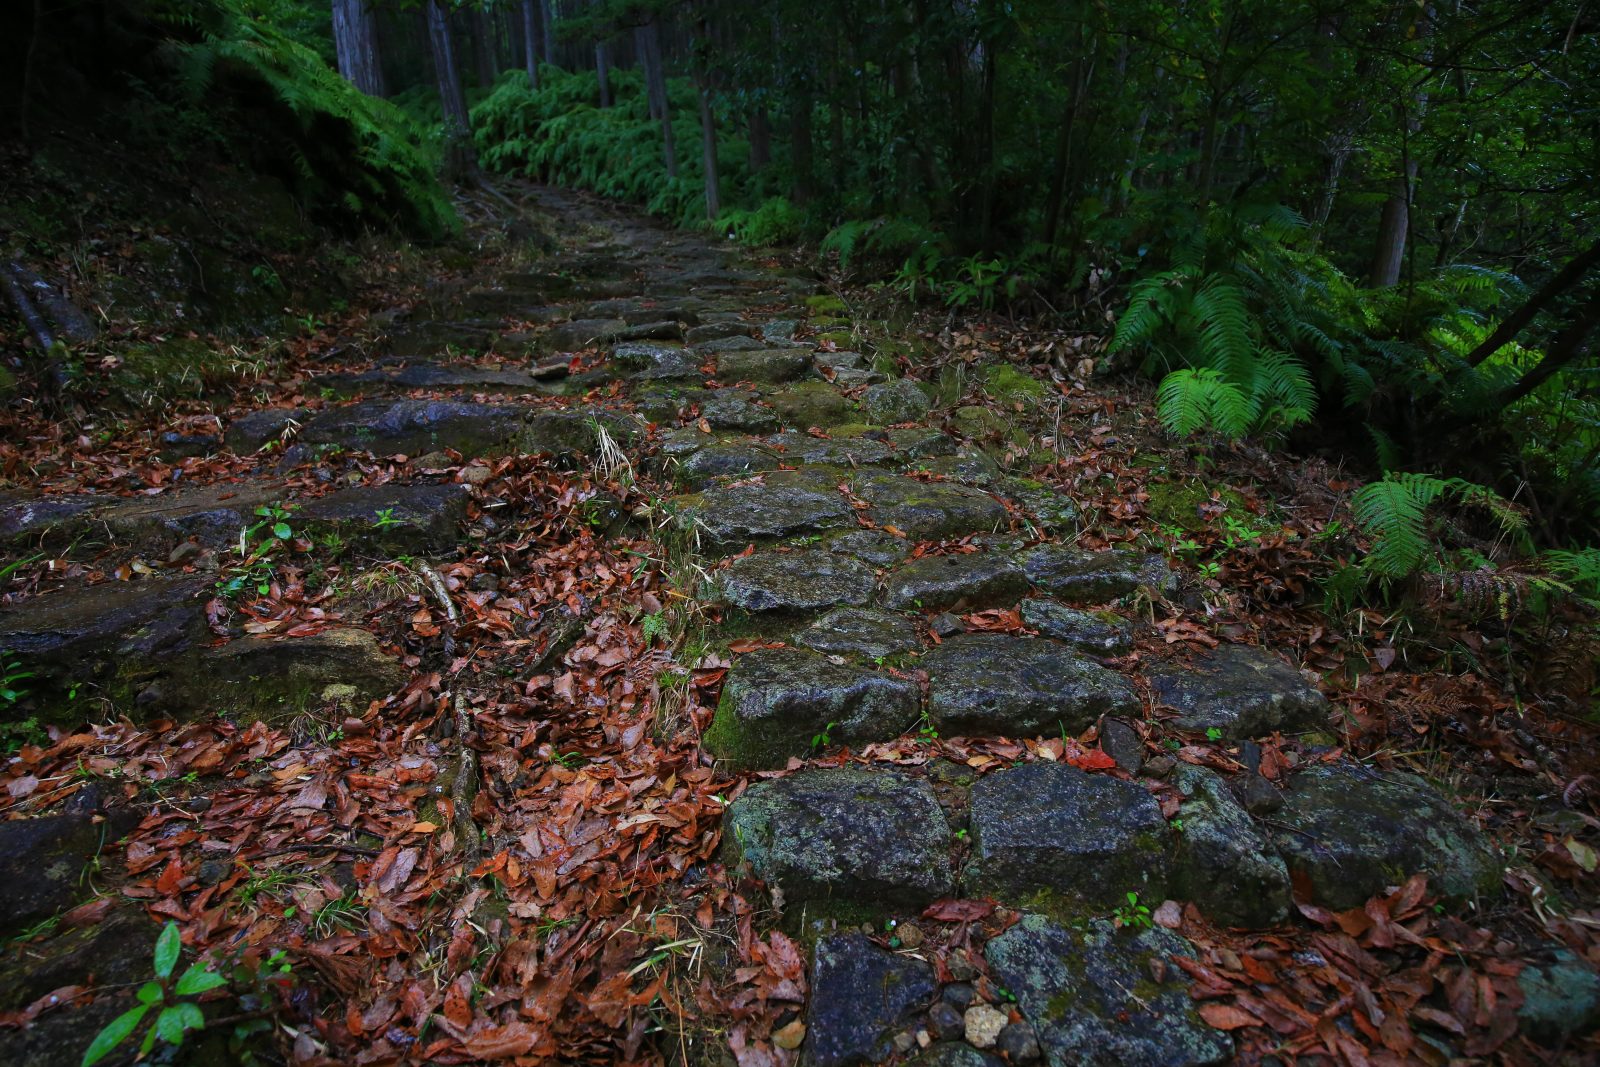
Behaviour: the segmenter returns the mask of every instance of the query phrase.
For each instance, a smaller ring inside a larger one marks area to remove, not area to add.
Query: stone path
[[[1235,645],[1128,664],[1144,599],[1179,596],[1187,577],[1157,555],[1079,549],[1075,502],[1004,467],[960,432],[975,416],[936,411],[931,393],[883,359],[794,339],[845,326],[836,303],[805,281],[748,270],[708,242],[550,192],[545,206],[605,230],[558,272],[508,276],[497,286],[443,296],[394,325],[377,369],[311,383],[332,399],[322,410],[265,409],[226,426],[223,443],[240,454],[270,448],[282,471],[340,450],[416,456],[410,471],[514,451],[543,451],[585,465],[609,442],[680,490],[669,507],[710,578],[699,593],[723,618],[712,640],[752,636],[769,645],[735,656],[703,748],[730,771],[802,770],[753,782],[727,806],[725,861],[771,890],[780,921],[814,951],[804,1060],[830,1067],[913,1053],[918,1064],[1079,1063],[1188,1065],[1227,1061],[1232,1042],[1197,1016],[1180,969],[1151,965],[1191,951],[1176,933],[1109,922],[1131,892],[1151,908],[1168,898],[1192,901],[1218,922],[1257,927],[1287,921],[1292,883],[1329,908],[1348,908],[1422,870],[1454,901],[1496,894],[1502,861],[1478,830],[1423,781],[1336,762],[1297,769],[1283,790],[1248,772],[1227,778],[1146,743],[1142,726],[1160,707],[1166,733],[1236,741],[1328,729],[1329,707],[1310,676],[1273,650]],[[271,715],[334,690],[357,702],[387,697],[406,676],[365,630],[343,625],[300,640],[215,642],[199,580],[153,576],[136,582],[63,589],[0,612],[0,646],[41,669],[41,686],[93,682],[121,713]],[[376,487],[303,484],[288,494],[258,482],[175,490],[157,497],[24,497],[0,504],[0,535],[13,553],[107,542],[171,560],[232,545],[259,505],[288,500],[301,528],[381,552],[450,552],[470,517],[472,485],[424,476]],[[1094,727],[1119,767],[1092,771],[1042,759],[977,772],[940,758],[905,767],[808,764],[907,736],[1075,737]],[[950,966],[866,938],[946,897],[994,898],[1021,920]],[[961,617],[979,609],[1020,606],[1023,633],[969,633]],[[520,355],[497,369],[453,360],[491,344]],[[609,358],[570,375],[564,356],[597,345]],[[546,326],[508,334],[507,318]]]

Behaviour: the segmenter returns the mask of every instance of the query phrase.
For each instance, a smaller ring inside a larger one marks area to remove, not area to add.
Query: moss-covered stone
[[[1019,605],[1023,624],[1045,636],[1058,640],[1080,651],[1102,656],[1120,656],[1129,651],[1132,645],[1132,624],[1125,618],[1109,611],[1090,612],[1068,607],[1055,601],[1042,598],[1028,598]]]
[[[871,599],[874,589],[874,576],[870,569],[856,559],[818,549],[787,552],[762,552],[734,560],[720,576],[722,595],[727,602],[747,612],[804,612],[841,605],[863,605]]]
[[[784,778],[754,784],[730,805],[725,817],[724,845],[730,866],[745,865],[753,876],[781,892],[788,908],[814,901],[865,906],[875,914],[917,908],[954,891],[954,876],[949,857],[950,831],[933,791],[923,780],[872,767],[809,768]]]
[[[1076,549],[1068,544],[1041,544],[1024,554],[1021,561],[1030,581],[1040,590],[1079,603],[1103,603],[1144,588],[1159,596],[1171,596],[1177,592],[1177,578],[1162,557],[1121,549],[1093,552]]]
[[[1045,385],[1022,370],[1009,364],[994,364],[984,372],[983,386],[984,392],[993,399],[1006,403],[1033,403],[1044,397],[1047,391]]]
[[[987,493],[971,487],[947,483],[927,482],[891,474],[874,472],[860,475],[855,480],[855,493],[871,505],[871,517],[881,527],[893,526],[912,540],[936,540],[992,532],[1005,526],[1008,518],[1005,507]]]
[[[707,751],[738,768],[781,768],[791,756],[805,756],[822,744],[859,744],[890,739],[903,733],[918,716],[920,693],[914,681],[833,663],[823,656],[795,649],[766,649],[740,656],[726,677],[722,697],[702,741]]]
[[[829,437],[821,438],[798,431],[775,435],[765,443],[788,464],[824,464],[850,468],[892,465],[901,457],[887,442],[861,432],[866,427],[845,425],[834,429]]]
[[[761,483],[749,482],[726,486],[712,486],[696,496],[676,498],[675,505],[679,509],[686,530],[694,530],[704,548],[737,550],[752,542],[763,543],[840,528],[852,522],[852,510],[827,479],[812,471],[768,473]]]
[[[1288,869],[1265,833],[1258,829],[1218,775],[1211,770],[1180,763],[1174,779],[1185,798],[1180,807],[1181,832],[1177,834],[1177,860],[1172,889],[1180,898],[1194,901],[1208,918],[1226,925],[1263,928],[1286,920],[1291,902]]]
[[[1036,480],[1023,478],[1006,478],[999,483],[999,490],[1023,507],[1041,531],[1058,535],[1071,535],[1077,533],[1081,520],[1081,513],[1076,503],[1063,492]]]
[[[788,425],[803,430],[816,426],[824,429],[849,422],[858,417],[856,406],[833,386],[823,381],[800,381],[770,395],[769,402]]]
[[[987,944],[985,951],[992,977],[1015,996],[1021,1012],[1033,1025],[1050,1064],[1083,1064],[1098,1067],[1196,1067],[1228,1061],[1233,1050],[1230,1038],[1202,1022],[1188,993],[1186,974],[1171,961],[1177,957],[1194,958],[1196,949],[1182,937],[1162,928],[1118,930],[1106,920],[1096,920],[1079,934],[1038,915],[1025,915],[1020,922]],[[1163,981],[1152,978],[1152,963],[1162,961]]]
[[[894,570],[886,580],[882,603],[891,610],[969,610],[1013,603],[1027,590],[1027,580],[1020,566],[1007,555],[979,552],[975,553],[920,557]]]
[[[1338,911],[1359,906],[1373,894],[1402,883],[1418,872],[1429,875],[1429,889],[1455,902],[1498,896],[1504,865],[1499,853],[1481,831],[1419,777],[1399,771],[1378,771],[1353,763],[1312,766],[1294,777],[1284,794],[1284,806],[1274,817],[1274,840],[1292,875],[1309,887],[1316,902]]]
[[[1122,904],[1128,891],[1159,900],[1171,875],[1173,841],[1156,800],[1139,785],[1105,775],[1093,775],[1068,765],[1040,762],[994,772],[980,779],[971,792],[971,854],[962,876],[963,893],[973,896],[992,895],[1016,901],[1043,890],[1088,903],[1109,908]]]
[[[706,394],[700,405],[700,415],[714,430],[761,434],[771,433],[779,429],[779,414],[760,403],[757,394],[745,389],[718,389]]]
[[[806,298],[805,304],[812,318],[819,316],[844,315],[848,313],[847,304],[840,298],[831,294],[816,294]]]
[[[1178,710],[1176,725],[1189,730],[1219,730],[1224,738],[1235,739],[1266,735],[1279,730],[1287,732],[1327,727],[1329,703],[1296,669],[1271,652],[1250,646],[1225,645],[1186,654],[1184,658],[1152,663],[1145,668],[1159,703]]]
[[[938,989],[931,966],[922,960],[899,955],[882,948],[858,933],[825,938],[818,942],[811,977],[812,994],[808,1008],[805,1062],[813,1067],[841,1067],[886,1061],[893,1052],[895,1033],[910,1025],[932,1000]]]
[[[851,655],[880,660],[910,651],[920,645],[914,626],[904,616],[863,608],[847,607],[837,609],[818,619],[795,636],[798,642],[816,651],[831,655]]]
[[[931,400],[927,392],[920,384],[909,379],[900,379],[869,387],[862,395],[861,403],[868,417],[877,423],[884,425],[912,422],[926,415],[931,407]]]
[[[1143,507],[1147,516],[1164,527],[1175,527],[1191,533],[1207,530],[1210,517],[1207,512],[1225,511],[1242,516],[1248,514],[1243,496],[1230,486],[1194,481],[1147,482],[1144,487],[1147,497]]]
[[[720,353],[716,361],[718,379],[724,383],[746,381],[765,383],[788,382],[809,375],[814,368],[808,351],[793,349],[757,349],[752,350]]]
[[[922,658],[930,680],[928,714],[941,733],[975,736],[993,734],[1019,738],[1084,730],[1103,714],[1139,715],[1143,706],[1127,680],[1062,645],[1046,640],[998,634],[974,634],[951,638]]]
[[[1550,961],[1528,965],[1518,976],[1517,983],[1525,1001],[1517,1011],[1521,1028],[1537,1041],[1553,1045],[1571,1036],[1591,1033],[1600,1023],[1600,974],[1569,949],[1560,948]]]

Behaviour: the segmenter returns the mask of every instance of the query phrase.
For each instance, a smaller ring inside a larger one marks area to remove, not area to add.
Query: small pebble
[[[910,1050],[916,1044],[915,1039],[911,1033],[907,1032],[900,1032],[894,1038],[894,1046],[898,1052],[904,1053]]]
[[[897,926],[895,931],[901,942],[902,947],[908,949],[916,949],[923,944],[925,936],[922,930],[915,923],[906,922]]]
[[[962,620],[948,612],[935,617],[930,623],[930,628],[932,632],[941,638],[947,638],[965,632],[966,627]]]
[[[965,1027],[962,1007],[943,999],[936,1002],[929,1012],[929,1021],[932,1032],[942,1039],[953,1039],[963,1035]]]
[[[1011,1063],[1020,1064],[1029,1063],[1039,1059],[1041,1052],[1034,1027],[1025,1020],[1007,1024],[997,1037],[998,1050],[1005,1054]]]
[[[970,961],[965,950],[958,950],[951,953],[945,962],[953,979],[958,982],[969,982],[977,975],[977,971]]]
[[[976,1048],[989,1048],[995,1045],[1001,1032],[1008,1025],[1008,1018],[1004,1013],[990,1005],[980,1003],[968,1008],[964,1015],[964,1027],[966,1040]]]
[[[1158,756],[1146,762],[1144,768],[1144,772],[1147,776],[1155,778],[1164,778],[1171,773],[1175,766],[1175,762],[1172,758],[1165,756]]]
[[[973,1003],[976,998],[976,990],[966,982],[956,982],[945,986],[941,993],[942,1000],[963,1011]]]

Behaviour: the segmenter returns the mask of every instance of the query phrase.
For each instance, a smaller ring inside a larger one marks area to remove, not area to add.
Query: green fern
[[[1386,581],[1404,578],[1423,570],[1436,555],[1436,546],[1428,530],[1427,515],[1429,507],[1446,497],[1479,508],[1491,516],[1504,534],[1521,538],[1526,528],[1526,516],[1516,507],[1485,486],[1457,478],[1441,478],[1421,473],[1393,472],[1381,480],[1362,487],[1352,496],[1352,511],[1357,526],[1371,538],[1372,546],[1362,564],[1363,570]]]

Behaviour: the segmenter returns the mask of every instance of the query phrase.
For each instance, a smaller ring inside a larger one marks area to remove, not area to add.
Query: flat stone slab
[[[62,911],[95,892],[84,872],[93,859],[138,825],[143,815],[139,808],[129,805],[112,808],[104,825],[85,811],[0,821],[0,921],[0,937],[8,938]]]
[[[813,611],[840,605],[863,605],[872,598],[875,580],[872,570],[858,560],[817,549],[789,552],[762,552],[734,560],[719,578],[723,597],[731,605],[749,612],[790,612]]]
[[[1001,480],[1002,471],[998,464],[982,451],[963,449],[949,455],[937,455],[919,462],[918,468],[965,485],[987,487],[995,485]]]
[[[717,478],[742,476],[776,470],[780,460],[768,449],[748,444],[730,442],[709,444],[686,455],[679,461],[676,470],[683,481],[692,486],[702,486]]]
[[[809,904],[825,912],[830,905],[847,905],[876,911],[917,908],[955,891],[954,875],[949,854],[950,829],[932,788],[922,779],[871,767],[809,768],[780,779],[754,783],[726,811],[724,841],[731,867],[741,863],[769,887],[781,889],[788,910]]]
[[[864,411],[872,422],[882,425],[889,425],[910,422],[922,418],[931,410],[932,403],[926,390],[916,383],[906,379],[898,379],[893,381],[871,386],[864,391],[860,401]]]
[[[281,494],[252,483],[235,484],[222,483],[177,490],[162,494],[118,499],[95,515],[95,524],[101,524],[118,544],[164,552],[176,542],[189,539],[211,548],[226,548],[237,544],[242,529],[258,520],[253,509],[281,498]]]
[[[1064,646],[1047,640],[998,634],[974,634],[950,638],[920,661],[930,678],[928,713],[932,721],[944,735],[1054,736],[1062,729],[1078,733],[1104,714],[1140,715],[1143,705],[1127,680]]]
[[[394,400],[376,399],[324,410],[303,420],[292,439],[303,446],[333,445],[380,454],[406,453],[414,456],[450,448],[469,458],[489,451],[513,438],[531,412],[528,407],[441,400]],[[280,435],[284,426],[265,419],[257,421],[238,420],[228,428],[227,441],[236,452],[254,451]]]
[[[1065,494],[1045,484],[1022,478],[1011,478],[1000,481],[998,488],[1008,497],[1022,506],[1041,530],[1056,535],[1076,534],[1081,522],[1081,513],[1076,503]]]
[[[694,327],[685,333],[685,341],[694,345],[701,345],[711,341],[732,337],[749,337],[754,329],[751,324],[738,320],[711,321]]]
[[[546,394],[551,391],[549,385],[526,370],[510,368],[493,368],[464,364],[414,363],[401,368],[380,368],[358,374],[335,374],[312,379],[306,387],[312,392],[329,389],[341,396],[424,390],[507,395]]]
[[[454,352],[458,354],[486,351],[494,345],[495,333],[491,327],[471,324],[436,321],[419,321],[396,326],[388,336],[387,346],[390,353],[400,358],[418,358]]]
[[[894,463],[901,458],[889,444],[883,441],[865,436],[821,438],[798,432],[788,432],[768,438],[767,445],[782,455],[785,462],[796,465],[803,464],[831,465],[849,468],[875,466]]]
[[[876,473],[857,476],[855,492],[872,506],[871,517],[880,526],[893,526],[913,540],[940,540],[1006,528],[1009,516],[1004,505],[982,490],[950,483],[926,482],[903,476]]]
[[[1147,665],[1145,672],[1152,684],[1157,701],[1179,711],[1175,724],[1191,731],[1220,730],[1225,738],[1236,739],[1265,735],[1277,731],[1321,729],[1328,725],[1329,703],[1296,669],[1268,651],[1251,646],[1224,645],[1195,653],[1186,661],[1176,659]]]
[[[296,512],[293,520],[317,528],[333,531],[350,540],[369,545],[414,551],[446,548],[455,545],[460,523],[465,520],[470,488],[459,484],[388,485],[354,487],[309,502]]]
[[[1040,1045],[1052,1067],[1081,1064],[1096,1067],[1199,1067],[1226,1062],[1234,1055],[1230,1037],[1204,1023],[1188,993],[1188,975],[1171,961],[1176,957],[1195,958],[1197,952],[1189,942],[1167,929],[1118,930],[1106,919],[1093,920],[1082,933],[1071,931],[1041,916],[1031,914],[985,946],[985,953],[993,978],[1016,997],[1019,1009],[1035,1026]],[[1165,962],[1163,982],[1153,980],[1151,963],[1158,959]]]
[[[83,520],[87,520],[95,509],[108,503],[114,498],[88,494],[76,495],[12,497],[0,504],[0,539],[11,541],[53,534],[69,529],[81,528]]]
[[[0,612],[0,646],[36,673],[28,687],[42,698],[73,683],[108,683],[121,671],[146,670],[193,647],[205,634],[203,603],[196,598],[205,583],[184,579],[154,579],[143,581],[71,586],[18,604]],[[58,707],[55,701],[41,701],[42,717],[50,722],[81,718],[81,707]]]
[[[615,445],[626,447],[636,443],[643,434],[644,427],[636,418],[602,408],[576,407],[563,409],[528,410],[525,423],[504,446],[505,450],[523,453],[546,453],[569,466],[574,466],[576,458],[592,454],[600,444],[599,431],[603,429]]]
[[[1173,837],[1154,797],[1139,784],[1061,764],[1039,762],[997,771],[981,777],[971,790],[971,855],[961,877],[963,892],[971,896],[993,895],[1015,903],[1042,893],[1096,906],[1113,907],[1123,904],[1128,891],[1159,903],[1171,872]]]
[[[1013,603],[1028,590],[1027,580],[1021,567],[1011,557],[998,553],[977,552],[923,557],[908,562],[892,571],[886,580],[882,601],[891,610],[966,610]]]
[[[719,389],[706,394],[700,405],[700,415],[713,429],[758,434],[772,433],[778,429],[779,419],[772,410],[760,404],[757,395],[747,390],[735,389]]]
[[[587,349],[608,343],[628,328],[628,324],[622,319],[600,318],[575,320],[550,326],[540,337],[540,349],[547,352],[569,352]]]
[[[610,355],[611,360],[631,369],[633,378],[644,381],[702,380],[704,376],[700,369],[700,358],[689,350],[679,345],[642,342],[627,342],[613,346]]]
[[[724,352],[717,356],[717,377],[724,382],[747,381],[769,383],[789,382],[809,375],[814,370],[809,352],[797,349],[762,349],[750,351]]]
[[[770,395],[769,400],[786,424],[802,431],[814,427],[826,428],[854,421],[859,417],[855,405],[832,385],[819,381],[800,381]]]
[[[1101,656],[1121,656],[1132,648],[1132,622],[1111,612],[1093,612],[1076,609],[1044,598],[1029,598],[1021,602],[1020,613],[1024,625],[1044,636],[1056,639],[1080,651]]]
[[[1476,825],[1422,779],[1402,771],[1377,771],[1352,763],[1314,766],[1294,776],[1285,792],[1283,808],[1274,815],[1273,838],[1292,876],[1311,887],[1315,901],[1337,911],[1358,907],[1372,895],[1422,872],[1429,876],[1429,889],[1453,901],[1498,897],[1504,864],[1495,847]]]
[[[1207,917],[1224,925],[1265,928],[1287,920],[1291,903],[1291,885],[1288,870],[1264,828],[1258,828],[1216,771],[1180,763],[1173,778],[1185,797],[1178,812],[1184,829],[1177,836],[1177,863],[1172,889],[1181,899],[1193,900]]]
[[[853,524],[853,511],[841,495],[823,479],[801,472],[777,472],[764,476],[763,480],[709,488],[697,496],[679,499],[685,519],[698,531],[704,546],[713,549],[738,549],[752,542],[760,543],[816,533]]]
[[[935,997],[938,987],[931,966],[922,960],[902,956],[881,948],[859,933],[824,937],[817,944],[812,974],[803,1062],[814,1067],[837,1067],[884,1062],[893,1054],[895,1034],[909,1027]]]
[[[1022,556],[1022,562],[1030,580],[1037,588],[1062,598],[1083,603],[1103,603],[1146,588],[1162,596],[1170,596],[1178,590],[1176,576],[1162,557],[1120,549],[1090,552],[1059,544],[1042,544],[1031,549]]]
[[[754,351],[766,349],[768,343],[745,334],[717,338],[701,342],[692,342],[694,349],[701,354],[719,354],[746,351]]]
[[[867,608],[845,607],[829,612],[796,635],[796,641],[816,651],[831,655],[853,655],[871,659],[883,659],[916,649],[920,644],[915,627],[903,616]]]
[[[905,559],[911,550],[911,545],[907,540],[876,529],[858,529],[837,534],[826,540],[826,547],[830,551],[851,556],[875,567],[891,566]]]
[[[782,767],[790,756],[809,756],[815,749],[813,742],[826,732],[829,743],[855,745],[899,737],[917,718],[921,695],[915,682],[868,670],[835,664],[822,655],[797,649],[764,649],[741,656],[727,674],[715,718],[703,737],[704,747],[718,758],[728,760],[736,769]]]

